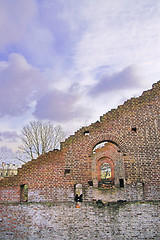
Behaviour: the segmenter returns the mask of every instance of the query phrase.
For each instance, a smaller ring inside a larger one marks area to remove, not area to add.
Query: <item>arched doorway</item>
[[[20,186],[20,201],[23,202],[27,202],[28,200],[28,186],[25,184],[21,185]]]
[[[92,173],[93,187],[97,188],[98,187],[102,187],[104,188],[108,186],[108,188],[113,186],[123,188],[125,183],[124,182],[125,177],[124,170],[123,154],[121,152],[117,144],[109,140],[105,140],[96,144],[92,150]]]
[[[113,186],[114,184],[114,168],[112,160],[108,158],[102,157],[104,158],[102,158],[97,161],[97,165],[98,181],[98,187],[109,188]]]
[[[74,187],[74,194],[75,198],[74,198],[76,202],[79,202],[77,201],[82,202],[82,184],[75,184]]]
[[[101,180],[104,181],[112,179],[111,178],[111,166],[107,163],[102,163],[100,168],[101,174]]]

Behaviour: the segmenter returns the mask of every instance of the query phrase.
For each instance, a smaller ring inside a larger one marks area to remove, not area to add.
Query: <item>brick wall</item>
[[[37,159],[27,163],[20,169],[17,176],[4,179],[0,181],[1,201],[6,201],[7,197],[4,188],[11,187],[19,187],[25,183],[28,187],[28,201],[70,201],[74,199],[74,186],[77,184],[82,184],[83,198],[84,201],[90,201],[94,198],[106,201],[129,200],[127,201],[140,200],[158,200],[160,195],[159,188],[159,174],[160,170],[159,163],[160,115],[160,81],[156,84],[154,84],[152,89],[145,92],[138,98],[134,98],[127,101],[116,109],[114,109],[100,117],[100,121],[94,123],[87,127],[83,127],[67,139],[61,145],[61,149],[42,155]],[[112,176],[114,180],[114,185],[112,189],[100,189],[97,187],[98,177],[98,165],[103,159],[112,165]],[[108,142],[105,147],[102,147],[93,152],[94,147],[103,141]],[[119,182],[121,178],[124,182],[124,189],[120,189]]]
[[[6,187],[2,187],[0,190],[0,202],[19,202],[20,200],[20,187],[18,186],[10,186]]]
[[[74,203],[69,203],[43,203],[31,204],[27,203],[23,204],[0,204],[0,239],[10,240],[14,239],[21,240],[45,239],[50,240],[69,240],[82,239],[80,240],[90,239],[94,240],[101,239],[106,240],[117,239],[153,239],[157,240],[160,238],[159,223],[159,206],[157,202],[145,203],[113,204],[99,209],[96,204],[82,203],[80,208],[76,208]]]

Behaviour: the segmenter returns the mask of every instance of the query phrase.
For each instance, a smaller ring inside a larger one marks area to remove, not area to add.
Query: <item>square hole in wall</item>
[[[85,136],[89,135],[89,131],[85,131],[84,134]]]
[[[70,169],[65,169],[64,175],[65,173],[65,175],[70,173]]]
[[[137,132],[137,128],[135,127],[133,127],[131,128],[132,132]]]
[[[93,181],[88,181],[89,186],[93,186]]]

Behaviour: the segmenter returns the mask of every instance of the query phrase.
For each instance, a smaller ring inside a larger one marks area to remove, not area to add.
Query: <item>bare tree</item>
[[[17,150],[14,155],[14,159],[15,159],[17,163],[17,160],[21,162],[26,163],[26,160],[30,159],[28,155],[27,155],[21,150]]]
[[[50,122],[35,121],[31,122],[30,123],[30,124],[24,127],[23,127],[21,139],[22,144],[19,148],[22,154],[31,159],[32,159],[36,158],[42,154],[52,150],[56,148],[59,148],[60,142],[64,140],[64,136],[65,136],[61,126],[59,125],[58,125],[54,127]]]

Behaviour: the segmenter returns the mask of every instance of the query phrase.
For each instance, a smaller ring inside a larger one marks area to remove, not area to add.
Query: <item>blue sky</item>
[[[0,0],[0,123],[0,147],[6,146],[16,151],[18,137],[23,126],[33,120],[49,120],[62,125],[67,134],[72,134],[75,130],[98,120],[101,115],[123,103],[127,99],[141,94],[143,90],[151,88],[152,84],[159,80],[160,58],[160,0],[154,0],[41,0]]]

